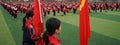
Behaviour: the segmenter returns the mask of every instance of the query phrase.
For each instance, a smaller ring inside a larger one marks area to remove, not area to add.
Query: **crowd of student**
[[[16,19],[19,12],[20,10],[20,13],[26,13],[27,11],[27,9],[28,11],[30,7],[34,7],[30,4],[19,3],[11,2],[0,2],[1,6],[3,6],[3,8],[9,12],[11,16],[12,16]]]
[[[61,16],[66,15],[66,13],[67,13],[72,10],[74,14],[75,13],[77,12],[75,11],[79,10],[78,7],[79,9],[79,4],[81,3],[77,2],[46,2],[48,3],[44,2],[43,1],[42,7],[43,11],[42,9],[44,16],[45,16],[51,13],[53,13],[53,17],[54,15],[55,17],[56,13],[62,13]],[[28,9],[29,10],[31,10],[31,9],[28,8],[32,8],[33,11],[34,4],[33,6],[32,2],[31,4],[27,3],[29,4],[23,3],[13,3],[15,2],[10,3],[4,2],[0,2],[3,7],[15,18],[17,18],[18,11],[22,12],[20,13],[26,13]]]
[[[4,7],[4,9],[6,9],[11,15],[12,16],[15,18],[17,18],[18,11],[17,13],[19,7],[11,3],[0,2],[2,4],[0,5]]]
[[[48,14],[50,14],[50,12],[53,12],[53,16],[55,16],[57,12],[58,13],[62,13],[62,17],[64,15],[66,15],[66,13],[67,13],[71,10],[73,10],[73,13],[76,13],[77,9],[78,11],[79,5],[81,3],[77,2],[49,2],[45,3],[44,1],[43,5],[43,9],[44,15],[45,16]]]
[[[12,17],[17,18],[18,13],[25,13],[24,17],[23,18],[23,28],[22,26],[23,34],[23,40],[22,45],[60,45],[60,41],[58,37],[57,36],[61,31],[61,21],[59,19],[53,18],[49,18],[46,23],[46,31],[42,33],[44,34],[42,35],[37,35],[35,29],[34,25],[33,24],[34,9],[33,8],[34,5],[32,4],[28,4],[28,5],[21,3],[12,3],[14,2],[10,3],[4,2],[0,2],[1,6],[3,6],[3,8],[9,12],[11,16],[14,16]],[[39,41],[39,40],[43,41],[39,43],[39,44],[35,42]],[[55,6],[52,7],[57,8]]]
[[[116,10],[116,11],[120,10],[120,2],[90,2],[88,8],[89,6],[89,11],[93,10],[95,12],[99,11],[102,12],[103,10],[107,11],[108,10],[112,10],[110,11]]]

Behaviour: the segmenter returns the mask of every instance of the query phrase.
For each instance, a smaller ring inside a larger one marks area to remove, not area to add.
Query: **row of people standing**
[[[0,2],[1,6],[3,6],[3,8],[9,12],[11,16],[12,16],[16,19],[18,14],[21,13],[25,14],[28,10],[33,10],[33,4],[25,4],[21,3],[9,2]]]
[[[3,7],[3,8],[9,12],[11,16],[13,16],[16,20],[17,17],[19,6],[16,5],[11,3],[4,2],[0,2],[0,3]]]
[[[108,10],[112,10],[110,11],[116,10],[116,11],[120,10],[120,2],[93,2],[88,4],[90,5],[88,7],[90,12],[92,10],[95,12],[97,12],[99,9],[101,13],[103,10],[107,11]]]
[[[77,13],[75,12],[77,11],[79,7],[79,3],[77,2],[72,3],[74,2],[54,2],[50,3],[45,3],[43,4],[43,8],[44,16],[46,16],[48,12],[49,15],[51,11],[53,12],[53,16],[55,16],[57,12],[60,13],[61,11],[62,14],[62,16],[67,14],[65,13],[67,13],[71,10],[73,10],[73,13]]]

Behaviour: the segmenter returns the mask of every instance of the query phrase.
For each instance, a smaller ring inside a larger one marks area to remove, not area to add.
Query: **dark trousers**
[[[74,8],[73,11],[74,15],[76,12],[76,10]]]
[[[46,12],[44,12],[44,16],[46,16]]]
[[[55,17],[56,13],[53,9],[53,17],[54,15]]]

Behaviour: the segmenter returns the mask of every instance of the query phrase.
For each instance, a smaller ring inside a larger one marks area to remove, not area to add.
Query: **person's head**
[[[51,35],[58,34],[61,32],[61,21],[59,19],[53,18],[49,18],[46,22],[46,30],[48,33],[48,35],[53,36]]]
[[[34,15],[33,11],[29,11],[26,13],[26,17],[28,21],[33,21],[33,15]]]
[[[34,14],[33,15],[33,11],[28,11],[23,19],[23,24],[22,28],[24,31],[26,20],[32,21],[33,19],[32,18]]]

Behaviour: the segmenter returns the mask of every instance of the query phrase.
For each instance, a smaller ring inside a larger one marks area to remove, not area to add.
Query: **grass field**
[[[105,12],[101,12],[103,13],[100,12],[94,13],[92,11],[91,15],[91,19],[90,17],[91,21],[91,29],[92,35],[89,42],[90,45],[120,45],[120,32],[119,34],[120,30],[120,27],[119,29],[120,25],[120,11],[116,12],[118,11],[109,11]]]
[[[119,29],[120,25],[120,11],[110,11],[106,12],[101,12],[103,13],[99,12],[95,13],[91,12],[90,19],[91,23],[90,21],[91,25],[91,37],[89,41],[89,45],[120,45],[120,27]],[[10,15],[9,13],[0,6],[0,35],[1,33],[0,40],[0,45],[22,45],[22,22],[23,14],[21,13],[19,14],[17,19],[15,19],[11,16]],[[51,17],[55,17],[61,20],[62,22],[62,32],[59,36],[61,40],[61,45],[79,45],[79,12],[78,10],[76,14],[71,13],[73,12],[71,10],[69,14],[68,12],[65,16],[59,16],[62,14],[58,14],[58,12],[56,16],[52,16],[52,13],[48,15],[45,18],[44,16],[45,23],[47,19]]]

